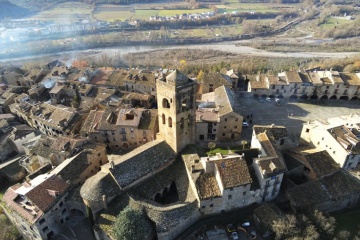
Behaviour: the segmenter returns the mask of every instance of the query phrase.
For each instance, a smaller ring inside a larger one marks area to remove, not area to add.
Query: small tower
[[[195,111],[196,107],[195,102],[195,98],[197,83],[189,78],[184,74],[177,70],[176,70],[168,75],[165,80],[157,80],[156,84],[157,92],[158,113],[159,125],[159,134],[172,148],[175,152],[179,152],[188,144],[195,144]]]

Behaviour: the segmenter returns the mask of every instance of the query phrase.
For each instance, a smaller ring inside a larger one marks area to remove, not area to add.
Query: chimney
[[[112,159],[110,162],[110,169],[114,169],[114,161]]]
[[[104,209],[107,209],[107,196],[106,195],[102,195],[103,205],[104,203]]]

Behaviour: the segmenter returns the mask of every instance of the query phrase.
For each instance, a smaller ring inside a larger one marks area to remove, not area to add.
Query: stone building
[[[214,92],[203,94],[200,103],[198,101],[198,108],[196,111],[196,135],[195,140],[200,143],[213,141],[215,143],[227,141],[239,141],[242,130],[243,116],[242,118],[240,105],[233,91],[231,91],[228,87],[222,86],[217,88],[216,88]]]
[[[293,149],[287,151],[284,156],[288,170],[286,173],[286,176],[293,181],[300,179],[301,180],[311,181],[319,179],[322,177],[333,173],[340,169],[339,165],[337,164],[327,151],[315,148],[307,147],[300,147]]]
[[[231,72],[229,72],[230,76],[226,75],[216,72],[205,72],[203,78],[197,80],[199,85],[198,90],[198,92],[199,96],[200,96],[207,93],[214,92],[216,88],[223,86],[227,87],[231,89],[235,89],[237,85],[237,83],[235,75],[231,74]]]
[[[21,145],[25,142],[39,135],[39,132],[30,127],[26,125],[13,122],[8,122],[4,120],[0,120],[0,163],[4,161],[9,157],[19,154],[25,153],[24,147]]]
[[[113,224],[114,219],[104,222],[103,214],[111,212],[119,212],[127,205],[119,204],[125,202],[143,209],[147,215],[156,225],[156,232],[159,239],[171,239],[196,221],[199,216],[197,201],[188,185],[188,179],[182,163],[175,156],[190,143],[194,143],[195,129],[195,105],[196,83],[181,72],[174,70],[165,80],[157,80],[158,98],[160,122],[158,123],[160,131],[155,140],[145,143],[127,154],[117,157],[101,168],[100,172],[87,180],[81,189],[81,195],[87,207],[91,208],[94,214],[103,211],[97,219],[95,233],[98,239],[112,239],[108,226]],[[167,196],[171,192],[176,200],[170,200]],[[128,119],[133,123],[135,119]]]
[[[82,122],[78,121],[80,117],[73,108],[70,108],[60,105],[55,106],[45,102],[44,103],[36,104],[28,102],[18,102],[20,103],[15,103],[10,106],[11,112],[21,120],[26,122],[30,126],[37,129],[43,133],[50,136],[69,135],[79,131],[80,123]]]
[[[145,69],[132,69],[128,70],[119,70],[113,71],[108,80],[107,84],[109,84],[127,92],[132,92],[150,95],[156,96],[156,80],[160,75],[149,70]]]
[[[303,143],[320,150],[325,150],[342,168],[353,169],[358,166],[360,159],[360,139],[359,141],[360,133],[360,116],[355,114],[344,116],[329,119],[325,122],[319,120],[311,121],[305,124],[304,125],[301,134],[301,140]]]
[[[65,203],[65,199],[69,185],[63,180],[53,174],[43,174],[27,182],[20,184],[19,183],[10,187],[3,196],[3,200],[5,204],[4,212],[8,215],[25,239],[45,239],[49,239],[60,232],[62,226],[69,216],[69,211]]]
[[[288,190],[287,194],[290,201],[290,205],[294,211],[307,211],[317,209],[321,211],[330,212],[353,207],[359,203],[360,191],[360,180],[344,169],[341,169],[331,174],[323,176],[322,178],[296,186]]]
[[[281,152],[279,151],[286,149],[287,144],[284,142],[289,142],[286,128],[282,126],[277,126],[273,125],[269,126],[265,126],[255,125],[253,128],[253,134],[251,144],[251,148],[255,148],[259,149],[259,153],[258,157],[253,159],[252,165],[260,185],[262,200],[263,202],[272,200],[277,197],[279,193],[284,174],[286,170],[286,165]]]
[[[158,131],[157,111],[152,109],[120,109],[116,111],[112,111],[107,108],[104,110],[91,110],[81,130],[81,135],[89,138],[96,142],[108,144],[107,145],[112,148],[134,148],[155,139],[155,136]]]
[[[258,75],[255,80],[250,81],[248,85],[248,92],[252,92],[254,97],[281,97],[293,99],[316,99],[327,100],[329,99],[334,100],[338,99],[347,100],[356,100],[359,98],[360,82],[360,73],[349,73],[325,70],[308,70],[306,71],[287,71],[279,73],[277,76],[269,75]]]
[[[29,74],[25,75],[21,81],[21,85],[24,86],[33,86],[37,84],[43,80],[46,75],[50,73],[50,70],[46,69],[32,69]]]
[[[34,172],[39,168],[47,164],[51,164],[53,166],[58,166],[67,159],[71,158],[81,152],[84,151],[88,152],[87,156],[92,153],[96,155],[92,156],[103,164],[108,161],[105,159],[101,159],[106,152],[106,145],[99,143],[92,143],[89,139],[81,138],[72,138],[61,136],[56,138],[43,135],[37,139],[33,141],[29,141],[24,144],[25,151],[26,151],[29,158],[28,162],[21,164],[30,172]]]
[[[199,211],[203,214],[217,214],[248,206],[254,203],[261,202],[260,190],[258,187],[258,183],[257,179],[251,176],[246,162],[241,155],[234,154],[223,155],[219,153],[214,156],[201,158],[196,154],[187,154],[181,155],[185,164],[190,184],[199,203]]]
[[[190,79],[184,74],[177,70],[175,70],[167,76],[165,80],[158,80],[156,83],[158,108],[159,130],[159,137],[166,140],[166,141],[173,149],[177,153],[187,145],[195,142],[195,128],[196,124],[195,111],[196,106],[195,101],[196,88],[197,86],[196,82]]]

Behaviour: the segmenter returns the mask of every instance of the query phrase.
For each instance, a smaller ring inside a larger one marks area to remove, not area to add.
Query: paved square
[[[303,123],[304,123],[310,120],[317,120],[315,119],[325,120],[329,118],[354,113],[360,114],[360,101],[329,100],[319,103],[321,102],[310,100],[290,100],[280,99],[281,103],[280,106],[275,103],[273,98],[271,103],[267,102],[260,102],[258,99],[250,97],[239,97],[239,101],[242,107],[242,114],[248,123],[252,122],[247,128],[243,127],[243,133],[241,138],[245,140],[251,140],[252,128],[253,124],[262,125],[269,125],[273,123],[277,125],[282,125],[286,127],[291,138],[295,141],[299,138]],[[250,117],[251,113],[254,117]]]

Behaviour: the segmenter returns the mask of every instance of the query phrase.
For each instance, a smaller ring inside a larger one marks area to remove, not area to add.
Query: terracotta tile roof
[[[65,149],[73,149],[85,142],[87,142],[87,140],[85,139],[80,139],[72,138],[64,136],[56,137],[53,143],[50,148],[55,151],[58,152],[59,152]]]
[[[262,74],[258,76],[257,75],[256,79],[250,80],[249,83],[252,89],[267,89],[269,88],[268,84],[265,79],[266,77],[266,76]]]
[[[127,126],[138,127],[144,110],[142,109],[120,109],[119,112],[116,123],[116,125],[121,126]]]
[[[44,213],[48,212],[51,208],[58,200],[61,197],[65,194],[69,186],[66,182],[54,175],[48,174],[43,174],[30,181],[29,183],[25,182],[20,186],[19,184],[13,187],[9,188],[5,194],[3,199],[6,203],[6,205],[19,214],[30,223],[34,223]]]
[[[199,198],[202,200],[208,199],[216,197],[222,197],[221,192],[219,186],[219,185],[214,174],[212,173],[204,173],[199,176],[199,177],[196,182],[196,187],[198,191]]]
[[[266,76],[266,77],[270,85],[288,85],[288,84],[285,79],[281,78],[277,76],[269,75]]]
[[[25,194],[27,198],[29,198],[32,202],[35,205],[41,210],[46,213],[53,205],[58,197],[58,196],[62,196],[66,191],[69,186],[65,181],[61,179],[54,175],[48,178],[43,182],[38,185],[27,193]],[[54,196],[53,194],[52,192],[54,192]]]
[[[269,177],[270,176],[286,170],[285,160],[284,160],[282,155],[278,149],[274,147],[274,141],[286,136],[287,136],[287,132],[285,127],[279,126],[278,127],[274,126],[263,126],[255,125],[253,128],[255,132],[257,138],[260,143],[262,148],[266,153],[267,156],[265,157],[256,158],[255,160],[259,166],[263,174]]]
[[[155,74],[148,70],[142,69],[143,70],[137,69],[132,69],[126,73],[125,78],[124,75],[119,75],[118,77],[123,80],[121,80],[123,83],[123,85],[125,85],[124,83],[130,83],[134,84],[145,85],[154,86],[155,88],[156,82],[156,78]]]
[[[73,118],[76,115],[73,109],[68,107],[62,106],[61,105],[57,106],[52,105],[45,102],[33,107],[31,110],[32,111],[32,115],[34,122],[36,119],[39,123],[40,122],[44,123],[44,125],[50,126],[55,129],[59,129],[59,128],[63,129],[71,127],[72,126],[68,126],[69,123]]]
[[[213,111],[213,109],[210,109],[203,108],[196,110],[196,121],[199,122],[203,121],[210,122],[217,122],[219,118],[218,116],[218,112],[217,111]],[[202,120],[199,119],[201,118]]]
[[[234,158],[236,159],[230,159],[216,160],[215,163],[217,171],[220,173],[220,176],[224,189],[226,189],[234,187],[253,183],[245,160],[242,160],[238,158]]]
[[[291,83],[302,83],[302,80],[297,71],[285,71],[285,74],[288,82]]]
[[[97,84],[107,84],[108,82],[108,80],[111,75],[113,71],[98,69],[96,69],[91,75],[92,77],[90,81],[91,83],[96,85]]]

